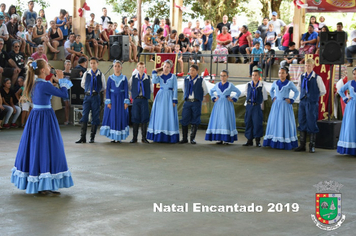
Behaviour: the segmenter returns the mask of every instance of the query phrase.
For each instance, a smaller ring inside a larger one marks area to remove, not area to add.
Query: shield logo
[[[316,193],[316,216],[317,220],[323,224],[329,225],[337,223],[341,218],[342,217],[341,212],[341,194],[339,193]]]

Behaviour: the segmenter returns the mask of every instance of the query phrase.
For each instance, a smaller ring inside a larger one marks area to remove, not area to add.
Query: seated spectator
[[[249,61],[246,55],[247,54],[246,49],[248,47],[252,47],[252,36],[250,32],[248,31],[248,27],[245,25],[243,25],[241,29],[241,33],[240,33],[238,41],[236,41],[234,46],[232,49],[233,54],[237,54],[240,53],[243,55],[245,64]],[[237,63],[239,61],[239,57],[236,57],[235,63]]]
[[[294,42],[290,42],[289,44],[289,48],[284,51],[284,59],[285,60],[281,61],[280,66],[281,68],[286,67],[287,67],[291,64],[298,64],[299,51],[295,48],[295,44]]]
[[[81,78],[82,76],[87,70],[88,59],[85,57],[80,57],[78,61],[78,65],[73,68],[75,69],[79,69],[81,70],[80,75]]]
[[[56,26],[55,21],[51,20],[53,21],[50,21],[50,27],[48,31],[48,37],[50,40],[50,42],[54,49],[57,50],[58,47],[63,46],[63,34],[60,28]],[[54,53],[54,55],[53,60],[57,60],[57,54],[59,53]]]
[[[252,44],[254,48],[255,46],[255,45],[258,41],[260,44],[260,48],[264,48],[264,46],[262,38],[260,37],[261,33],[258,29],[257,31],[256,31],[254,36],[255,36],[252,40]],[[246,50],[247,54],[251,54],[249,53],[251,52],[253,48],[248,47],[247,49],[246,47]]]
[[[135,27],[132,32],[133,32],[132,39],[132,40],[135,45],[137,49],[138,54],[142,52],[143,49],[142,48],[140,44],[139,43],[138,31]],[[161,40],[162,42],[162,39]]]
[[[43,44],[45,47],[45,55],[47,52],[47,48],[53,53],[59,53],[59,50],[57,50],[54,48],[52,46],[49,39],[48,35],[46,34],[46,30],[42,24],[42,18],[40,17],[38,17],[36,23],[36,24],[33,29],[33,35],[32,39],[36,44],[37,45]]]
[[[233,17],[233,22],[230,26],[230,30],[233,41],[231,42],[234,43],[238,40],[238,36],[240,35],[240,28],[238,24],[237,23],[237,18],[235,17]]]
[[[291,27],[293,26],[289,27],[288,32],[283,35],[281,42],[281,46],[278,47],[278,49],[284,51],[288,49],[289,47],[289,43],[293,41],[293,27]]]
[[[84,49],[83,44],[79,41],[81,40],[81,36],[80,35],[76,35],[75,41],[73,42],[71,46],[71,50],[73,50],[78,57],[84,57],[88,58],[87,57],[84,53]]]
[[[271,48],[271,44],[267,42],[265,46],[265,50],[268,52],[265,52],[265,53],[262,64],[262,68],[266,69],[265,70],[265,75],[267,78],[270,67],[274,64],[275,58],[275,50]]]
[[[197,32],[197,34],[196,32],[193,38],[192,46],[195,47],[197,45],[201,46],[203,41],[202,40],[202,36],[201,32]]]
[[[273,23],[269,23],[269,27],[267,32],[266,33],[265,43],[269,42],[271,45],[271,47],[274,47],[275,45],[275,43],[277,39],[277,34],[274,30],[274,26]]]
[[[24,48],[22,52],[25,53],[27,43],[26,45],[26,33],[27,33],[24,28],[23,25],[18,24],[18,30],[16,34],[18,39],[21,43],[20,42],[21,47],[20,51],[23,47]],[[25,47],[22,46],[25,45]],[[29,55],[31,55],[30,53]]]
[[[190,20],[188,23],[188,27],[184,28],[183,33],[186,38],[188,38],[190,43],[191,43],[193,38],[192,37],[192,31],[191,26],[192,28],[192,23]]]
[[[71,64],[74,68],[78,63],[78,61],[79,57],[74,50],[71,49],[71,45],[74,43],[75,39],[75,35],[76,34],[72,33],[69,35],[69,39],[65,42],[64,46],[64,50],[65,58],[66,60],[70,60],[71,62]]]
[[[119,35],[120,33],[119,29],[118,28],[118,24],[119,23],[115,22],[114,21],[113,26],[114,35]]]
[[[155,48],[154,49],[155,52],[160,53],[164,50],[163,47],[163,46],[160,39],[163,34],[163,29],[161,28],[160,27],[152,37],[152,42]],[[156,33],[159,32],[160,34]],[[158,19],[157,17],[156,19]]]
[[[320,50],[320,32],[319,33],[317,38],[317,42],[316,45],[317,49],[315,53],[315,54],[319,54]],[[319,31],[323,32],[327,32],[327,33],[329,32],[329,28],[325,25],[321,28],[321,30]],[[346,51],[346,56],[347,54],[347,49]]]
[[[0,130],[2,130],[3,129],[2,124],[2,122],[7,113],[7,111],[3,105],[3,100],[0,92]]]
[[[113,26],[113,22],[109,21],[108,24],[107,28],[106,28],[101,32],[101,36],[102,40],[106,43],[102,44],[104,45],[104,51],[105,49],[105,44],[109,50],[108,51],[108,61],[110,58],[110,36],[113,35],[114,35]],[[102,56],[104,56],[103,54]]]
[[[194,49],[192,53],[191,59],[191,63],[196,64],[199,66],[200,63],[204,63],[204,57],[200,56],[201,54],[202,56],[202,52],[200,50],[200,46],[199,44],[195,44]]]
[[[99,23],[95,22],[95,15],[96,14],[92,13],[90,15],[90,20],[86,22],[86,26],[88,27],[92,25],[95,27],[95,26]]]
[[[32,40],[33,30],[33,26],[31,25],[29,25],[26,34],[25,32],[25,37],[27,49],[27,52],[30,54],[28,55],[32,55],[37,48],[37,46]]]
[[[9,34],[9,39],[11,39],[7,41],[7,52],[10,52],[14,41],[18,41],[19,43],[21,48],[20,49],[21,52],[24,52],[25,47],[26,43],[24,39],[17,36],[18,28],[18,22],[17,24],[18,19],[18,15],[13,14],[11,17],[10,21],[7,23],[6,24],[7,30]]]
[[[217,45],[215,50],[214,50],[213,54],[228,54],[228,51],[231,46],[232,38],[230,34],[228,33],[228,29],[225,25],[222,29],[222,32],[217,36],[216,41]],[[217,62],[217,61],[225,63],[227,63],[227,57],[225,56],[214,56],[213,58],[213,62]]]
[[[62,98],[65,105],[65,120],[64,125],[66,125],[70,124],[69,118],[70,106],[70,99],[69,97],[67,98]],[[63,72],[69,74],[71,73],[71,61],[69,60],[65,60],[64,64],[64,68]],[[70,79],[70,77],[69,75],[65,75],[65,78]]]
[[[319,24],[316,20],[316,17],[315,16],[311,16],[310,19],[309,25],[313,25],[314,29],[314,31],[318,33],[319,31]]]
[[[98,42],[95,38],[94,29],[95,28],[94,25],[91,25],[86,28],[86,43],[85,43],[88,54],[89,52],[90,57],[93,57],[93,54],[91,50],[91,46],[94,50],[94,56],[99,59],[101,59],[97,56],[100,55],[102,50],[103,50],[103,45],[98,44]]]
[[[4,107],[6,111],[6,115],[5,115],[3,128],[9,129],[10,127],[12,128],[16,128],[18,127],[16,123],[16,122],[18,118],[21,113],[21,108],[15,105],[14,105],[13,101],[14,93],[11,88],[11,80],[8,78],[6,78],[3,83],[2,85],[3,85],[2,89],[0,90],[1,96],[3,100],[3,107]],[[9,124],[9,121],[12,114],[13,118],[11,124]]]
[[[173,52],[175,50],[175,46],[178,42],[177,32],[176,30],[172,30],[172,33],[167,36],[166,39],[168,47],[170,47]]]
[[[299,50],[299,54],[303,55],[306,54],[314,54],[316,47],[316,43],[318,35],[319,34],[314,31],[314,27],[313,25],[309,25],[307,33],[303,34],[301,41],[301,46]],[[300,62],[300,64],[304,64],[304,57]]]
[[[23,77],[19,77],[17,81],[19,88],[15,93],[16,99],[19,103],[18,104],[21,108],[22,112],[21,113],[21,128],[24,128],[29,115],[31,104],[29,101],[20,101],[21,98],[23,94],[24,88],[24,79]],[[16,101],[16,103],[14,102],[16,105],[17,103]]]
[[[130,31],[128,25],[125,25],[124,28],[123,32],[119,33],[122,35],[125,35],[129,37],[129,62],[134,62],[132,61],[138,62],[137,53],[137,48],[133,41],[132,40],[132,36],[131,38]]]
[[[144,37],[147,32],[146,33],[147,27],[149,27],[151,28],[151,34],[152,32],[151,24],[149,22],[149,17],[145,17],[144,20],[144,24],[142,24],[142,37]]]
[[[9,57],[16,63],[17,67],[21,69],[21,71],[18,76],[22,76],[24,77],[26,72],[25,65],[25,55],[20,50],[20,45],[19,41],[14,41],[13,44],[13,50],[9,53]],[[16,80],[15,81],[16,83]]]
[[[160,27],[160,22],[159,18],[155,18],[152,28],[153,32],[152,33],[154,37],[156,35],[158,30]],[[163,28],[162,29],[163,31]]]
[[[173,31],[171,29],[170,22],[169,18],[167,18],[165,19],[164,32],[164,37],[167,37],[171,34],[173,34]],[[173,47],[172,52],[174,49]]]
[[[189,48],[190,44],[189,39],[185,37],[185,36],[182,32],[179,36],[178,44],[180,45],[180,51],[182,51],[182,53],[186,53],[188,52],[189,54],[190,50],[190,46]]]
[[[320,16],[319,21],[319,28],[321,32],[322,27],[325,26],[326,26],[325,21],[325,17],[324,16]]]
[[[48,62],[48,58],[47,57],[45,53],[44,55],[44,46],[42,45],[38,45],[37,48],[38,49],[37,52],[34,53],[30,56],[35,60],[36,60],[40,58],[44,59],[47,63]]]
[[[250,72],[249,77],[252,77],[252,73],[254,65],[259,67],[261,55],[264,53],[262,48],[260,48],[260,43],[256,41],[255,46],[252,50],[251,55],[252,53],[252,56],[250,64]]]
[[[18,76],[21,71],[20,67],[19,69],[18,67],[14,60],[11,59],[6,51],[3,50],[4,45],[4,41],[1,37],[0,40],[0,82],[2,78],[12,78],[13,83],[17,80]],[[10,67],[7,66],[10,65]]]
[[[115,30],[115,32],[116,34],[119,34],[120,32],[121,31],[121,32],[124,31],[124,26],[127,25],[128,25],[128,19],[125,15],[124,17],[123,15],[121,24],[120,26],[120,30],[118,29],[117,28],[117,33],[116,32]],[[115,22],[114,25],[115,27]],[[117,26],[117,23],[116,24]]]
[[[5,43],[8,44],[9,37],[9,33],[8,33],[6,25],[4,23],[4,16],[2,15],[0,15],[0,39],[2,39],[4,44]]]
[[[135,25],[134,27],[135,22],[132,20],[131,20],[127,23],[129,24],[129,28],[132,35],[133,33],[134,28],[135,30]]]
[[[96,24],[94,30],[94,37],[97,41],[99,43],[97,44],[102,46],[102,50],[100,51],[99,52],[98,58],[99,60],[103,60],[103,56],[104,56],[108,48],[108,44],[107,42],[102,40],[100,29],[100,25],[98,24]]]
[[[182,58],[183,54],[181,50],[180,52],[180,45],[178,44],[175,45],[175,51],[174,49],[173,53],[177,54],[177,61],[180,67],[180,71],[182,71],[176,75],[180,77],[184,75],[183,60],[183,56]]]
[[[46,19],[44,9],[40,9],[39,13],[39,17],[43,18],[42,19],[42,24],[45,28],[46,30],[48,27],[47,20]]]
[[[68,19],[66,16],[67,15],[67,11],[64,9],[60,9],[60,14],[59,16],[54,18],[54,22],[55,26],[53,27],[50,24],[50,27],[54,28],[59,28],[62,33],[62,39],[60,40],[67,40],[69,32],[69,28]],[[53,44],[52,46],[54,46]],[[62,44],[63,46],[63,43]]]
[[[203,51],[210,51],[212,46],[213,39],[214,27],[211,25],[209,20],[206,20],[205,22],[205,26],[203,30],[201,31],[202,35],[203,44],[202,45]]]
[[[356,30],[353,30],[351,33],[350,38],[351,36],[351,46],[347,47],[346,50],[346,55],[348,63],[347,66],[349,67],[353,67],[353,60],[352,58],[354,53],[355,55],[356,51]],[[319,48],[318,49],[319,51]]]
[[[203,33],[201,31],[202,29],[200,27],[200,21],[198,20],[196,21],[196,25],[192,30],[192,34],[193,32],[192,36],[194,39],[197,38],[197,34],[199,33]],[[202,37],[202,34],[201,35]]]
[[[5,3],[1,3],[0,6],[0,15],[4,16],[7,15],[9,14],[5,12],[6,8],[6,4]]]
[[[151,31],[151,27],[149,25],[146,29],[146,33],[143,38],[142,46],[143,50],[147,50],[150,52],[148,53],[153,53],[155,48],[154,44],[153,46]],[[150,61],[153,62],[153,55],[150,55]]]
[[[161,28],[157,31],[156,38],[160,44],[162,48],[161,51],[162,52],[166,53],[170,53],[172,52],[170,47],[167,44],[165,40],[165,37],[163,35],[163,30],[164,32],[163,28]]]

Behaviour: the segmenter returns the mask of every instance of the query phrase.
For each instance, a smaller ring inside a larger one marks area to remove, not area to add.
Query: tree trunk
[[[270,0],[260,0],[260,1],[262,5],[262,10],[261,8],[262,16],[264,17],[268,17],[269,19],[269,12],[270,14],[269,9],[269,4]]]
[[[138,24],[137,25],[138,29],[137,29],[138,31],[139,43],[141,46],[141,27],[142,29],[141,24],[142,20],[141,13],[142,0],[137,0],[137,20]]]
[[[271,8],[272,12],[275,11],[276,11],[279,17],[280,20],[281,17],[280,12],[280,8],[282,1],[283,0],[271,0]]]

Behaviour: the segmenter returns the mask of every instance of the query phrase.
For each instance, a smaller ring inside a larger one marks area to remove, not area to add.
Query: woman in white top
[[[236,43],[234,42],[238,40],[238,37],[240,33],[240,28],[237,24],[237,18],[235,17],[233,17],[233,22],[230,26],[230,30],[233,41],[231,42]]]

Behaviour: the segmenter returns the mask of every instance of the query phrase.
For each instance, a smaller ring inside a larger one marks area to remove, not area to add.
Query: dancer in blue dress
[[[352,72],[354,80],[347,82],[338,92],[345,102],[347,104],[345,109],[340,132],[339,139],[337,146],[337,153],[343,154],[356,155],[356,131],[355,133],[356,125],[356,70],[356,66]],[[350,98],[346,97],[345,91],[349,91]]]
[[[237,140],[237,135],[235,114],[234,105],[233,103],[237,101],[241,93],[239,89],[234,86],[233,84],[228,82],[228,74],[229,74],[227,70],[221,70],[220,77],[221,81],[212,88],[209,93],[213,102],[214,102],[214,106],[210,116],[208,127],[206,133],[205,140],[210,141],[218,141],[217,144],[223,144],[224,141],[226,145],[227,144],[232,143]],[[235,94],[231,95],[233,91]]]
[[[122,63],[118,60],[114,60],[114,74],[109,77],[107,83],[106,90],[106,94],[105,107],[102,125],[100,129],[100,134],[107,137],[112,140],[113,143],[117,142],[121,143],[121,140],[125,140],[129,134],[128,115],[128,106],[130,103],[128,92],[128,81],[126,76],[121,73],[122,67]]]
[[[177,108],[177,78],[175,74],[170,73],[174,63],[170,60],[164,61],[163,67],[152,72],[152,83],[156,84],[159,83],[160,85],[160,89],[157,94],[154,101],[151,112],[150,120],[147,135],[147,139],[152,140],[155,142],[176,143],[179,142],[179,128]],[[163,73],[159,75],[156,73],[161,71],[163,68]]]
[[[279,80],[274,82],[273,83],[270,91],[270,95],[272,99],[273,103],[270,112],[267,124],[266,133],[264,139],[263,146],[269,146],[273,148],[280,149],[290,150],[297,147],[298,145],[296,129],[295,118],[292,105],[299,94],[299,92],[294,83],[289,80],[289,73],[287,68],[281,68],[279,71]],[[294,93],[293,99],[290,99],[290,91],[293,91]]]
[[[25,190],[29,194],[41,193],[44,194],[61,194],[56,191],[60,188],[68,188],[73,186],[73,182],[70,171],[68,169],[64,149],[63,142],[59,128],[58,122],[50,102],[52,95],[64,98],[68,97],[67,89],[71,88],[72,84],[68,79],[59,79],[60,90],[53,86],[51,82],[43,80],[50,74],[50,68],[47,62],[42,59],[27,62],[28,68],[24,92],[21,100],[33,102],[33,108],[26,123],[19,146],[16,158],[15,164],[12,170],[11,181],[18,189]],[[63,72],[57,69],[57,78],[63,78]],[[37,79],[34,78],[37,74]]]

